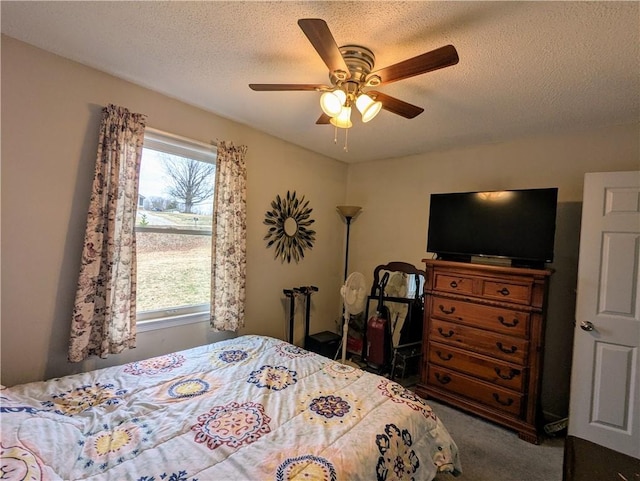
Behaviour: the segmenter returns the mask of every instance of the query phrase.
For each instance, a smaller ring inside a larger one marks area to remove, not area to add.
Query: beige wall
[[[320,288],[313,298],[312,332],[333,328],[340,313],[339,287],[342,280],[344,225],[334,207],[345,201],[347,165],[313,153],[167,97],[3,36],[2,41],[2,228],[1,379],[5,385],[57,376],[85,369],[126,362],[209,342],[221,338],[204,324],[138,333],[138,348],[123,354],[72,365],[66,362],[66,348],[95,159],[101,108],[111,102],[148,115],[148,126],[203,141],[222,139],[248,146],[247,322],[241,333],[255,333],[283,337],[287,320],[282,289],[311,284]],[[276,194],[285,194],[289,188],[311,201],[318,242],[300,264],[283,264],[273,260],[273,249],[266,250],[264,216]]]
[[[546,339],[546,355],[543,382],[543,410],[562,417],[567,414],[575,300],[583,178],[585,172],[640,170],[640,125],[634,124],[599,129],[588,132],[524,139],[498,144],[485,145],[442,152],[354,165],[349,167],[348,203],[364,207],[361,215],[353,221],[351,231],[350,269],[365,273],[371,278],[375,266],[392,261],[405,261],[418,266],[426,256],[426,244],[430,193],[550,187],[559,187],[559,201],[554,264],[549,266],[556,270],[551,283]]]

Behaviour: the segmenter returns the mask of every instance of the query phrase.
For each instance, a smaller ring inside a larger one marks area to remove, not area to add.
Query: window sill
[[[167,317],[165,317],[141,321],[137,321],[136,326],[137,332],[143,332],[160,329],[175,327],[209,321],[210,313],[208,312],[200,312]]]

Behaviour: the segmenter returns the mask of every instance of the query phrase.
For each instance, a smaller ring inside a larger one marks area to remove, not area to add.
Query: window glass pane
[[[210,296],[211,248],[211,237],[202,235],[174,234],[147,232],[136,232],[137,250],[137,312],[172,309],[178,307],[209,303]]]
[[[145,140],[140,170],[138,208],[136,222],[137,260],[137,310],[139,319],[155,320],[191,312],[206,312],[209,308],[210,295],[211,237],[214,187],[215,179],[215,151],[208,152],[202,147],[195,148],[188,142],[155,134]]]
[[[137,226],[148,227],[189,229],[211,231],[213,203],[213,190],[215,179],[215,165],[175,155],[144,148],[140,171]]]

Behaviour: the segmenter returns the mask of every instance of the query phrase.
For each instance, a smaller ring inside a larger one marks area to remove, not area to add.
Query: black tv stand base
[[[446,254],[448,255],[436,255],[436,259],[439,260],[453,262],[457,262],[468,263],[472,262],[472,256],[460,255],[452,255]]]
[[[438,260],[453,262],[467,263],[487,265],[492,265],[506,267],[526,268],[533,269],[545,269],[545,262],[528,261],[513,259],[499,257],[483,256],[450,255],[437,255]]]

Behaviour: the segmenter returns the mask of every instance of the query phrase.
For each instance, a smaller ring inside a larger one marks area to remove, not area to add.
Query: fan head
[[[386,286],[385,290],[385,294],[390,297],[400,297],[402,298],[407,297],[408,288],[407,287],[407,275],[403,272],[394,272],[391,276]]]
[[[345,310],[345,314],[355,315],[364,311],[366,298],[366,280],[363,274],[358,272],[352,272],[347,278],[344,285],[341,287],[340,292],[343,299]]]
[[[338,72],[330,72],[329,77],[332,85],[336,86],[345,81],[352,82],[360,87],[365,85],[367,76],[371,73],[375,64],[375,56],[372,51],[365,47],[357,45],[346,45],[338,48],[348,68],[350,75],[348,79]],[[379,81],[373,80],[374,81],[366,86],[375,86],[379,85]]]

